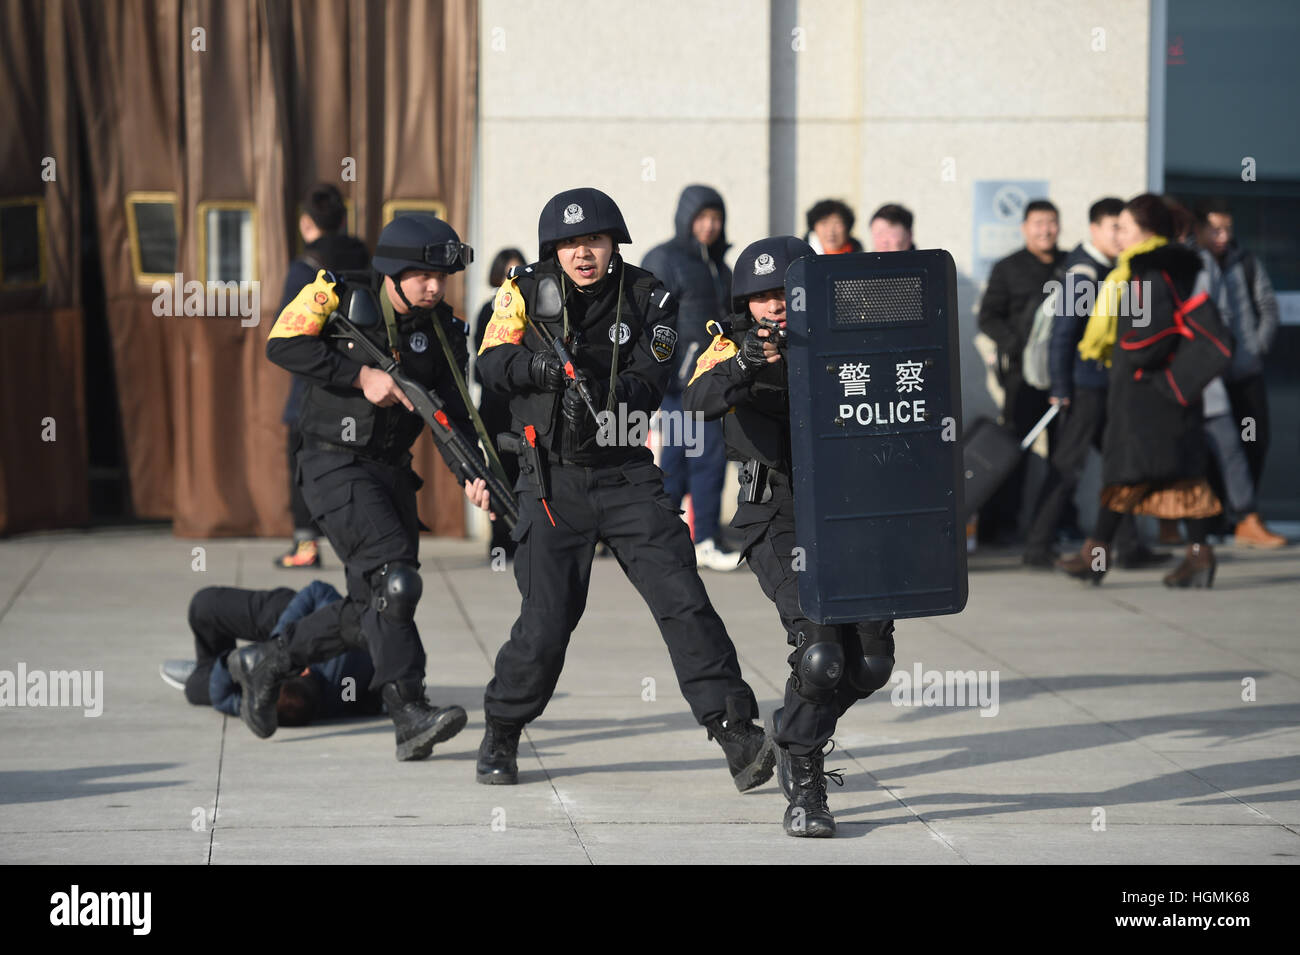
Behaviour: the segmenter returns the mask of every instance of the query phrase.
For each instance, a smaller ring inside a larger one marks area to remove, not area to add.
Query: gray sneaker
[[[179,690],[184,690],[188,679],[198,666],[195,660],[167,660],[162,663],[159,670],[161,678],[169,685]]]

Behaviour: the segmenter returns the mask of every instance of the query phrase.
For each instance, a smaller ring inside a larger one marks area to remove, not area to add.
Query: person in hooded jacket
[[[360,329],[375,345],[393,354],[408,376],[443,399],[446,417],[472,444],[477,442],[464,380],[468,329],[443,300],[447,277],[472,262],[473,252],[448,224],[427,213],[399,215],[382,230],[366,281],[344,282],[322,269],[279,316],[267,342],[267,358],[311,382],[303,399],[299,428],[304,438],[296,472],[306,503],[346,565],[347,597],[287,624],[277,637],[228,656],[229,673],[242,686],[241,719],[258,738],[270,737],[277,728],[276,699],[280,683],[304,667],[361,645],[369,650],[376,670],[371,686],[380,691],[394,725],[398,760],[427,759],[436,744],[452,737],[466,725],[467,715],[460,706],[434,707],[424,698],[425,654],[414,619],[422,588],[418,558],[420,525],[415,494],[423,483],[411,468],[410,448],[427,425],[389,373],[356,361],[345,344],[330,337],[325,327],[333,311],[356,314],[360,295],[370,297],[369,311],[384,318]],[[466,497],[485,510],[489,510],[484,480],[464,483]],[[452,457],[443,456],[462,482]]]
[[[894,621],[886,619],[835,625],[817,624],[804,615],[798,599],[788,375],[788,366],[777,341],[786,324],[784,277],[792,261],[815,254],[810,245],[792,236],[777,236],[751,243],[736,259],[732,296],[734,315],[729,326],[716,326],[713,341],[699,359],[683,400],[687,410],[722,422],[729,456],[742,462],[740,503],[732,525],[745,535],[745,555],[766,596],[774,602],[792,650],[783,706],[769,722],[777,749],[777,772],[789,804],[784,815],[784,830],[793,837],[833,837],[836,826],[827,804],[826,778],[843,783],[838,773],[824,771],[825,750],[839,719],[851,706],[888,682],[894,664]]]
[[[682,394],[697,357],[710,340],[707,323],[726,318],[732,275],[723,258],[728,246],[725,235],[725,203],[717,190],[705,185],[689,185],[683,190],[676,209],[674,238],[653,248],[645,257],[641,267],[653,273],[678,301],[676,356],[661,408],[668,421],[682,421]],[[693,506],[693,535],[698,566],[727,572],[738,568],[740,554],[726,550],[719,535],[722,489],[725,478],[726,452],[719,422],[700,422],[690,442],[684,441],[684,427],[667,427],[659,464],[665,475],[665,490],[677,507],[688,492]]]
[[[570,638],[585,609],[596,543],[603,540],[651,610],[668,649],[679,685],[696,719],[722,747],[736,788],[744,792],[771,778],[775,754],[763,731],[751,722],[759,714],[754,694],[742,678],[735,648],[700,579],[689,534],[646,445],[649,416],[659,407],[678,344],[675,297],[649,272],[624,263],[617,244],[632,242],[621,213],[611,197],[591,187],[563,191],[548,200],[539,218],[539,261],[511,272],[499,291],[477,363],[485,386],[508,396],[516,434],[533,453],[522,457],[514,573],[522,600],[519,616],[495,660],[494,675],[485,692],[486,731],[479,750],[475,778],[486,785],[518,782],[517,749],[523,727],[543,713],[559,678]],[[568,362],[560,359],[554,342],[560,342]]]

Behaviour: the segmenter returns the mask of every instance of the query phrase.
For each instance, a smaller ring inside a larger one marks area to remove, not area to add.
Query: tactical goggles
[[[375,255],[402,260],[422,262],[432,267],[439,268],[453,267],[458,264],[467,266],[474,261],[474,250],[470,245],[453,240],[440,243],[434,243],[423,246],[378,246]]]

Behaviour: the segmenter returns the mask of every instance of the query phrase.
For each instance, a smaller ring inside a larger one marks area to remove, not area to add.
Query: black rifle
[[[595,422],[599,427],[601,420],[594,404],[593,395],[585,375],[578,371],[560,336],[548,332],[544,333],[540,324],[529,321],[528,326],[533,329],[544,346],[549,345],[559,360],[564,374],[569,381],[569,387],[574,387],[588,408]]]
[[[510,489],[485,465],[476,443],[469,442],[462,433],[450,423],[442,400],[406,374],[396,360],[373,342],[341,312],[335,311],[328,318],[327,327],[332,337],[359,351],[366,365],[377,368],[389,374],[430,428],[436,444],[448,463],[455,462],[453,470],[458,478],[468,481],[483,479],[490,494],[490,508],[513,530],[519,515],[517,503]],[[365,290],[356,290],[353,295],[369,295]]]

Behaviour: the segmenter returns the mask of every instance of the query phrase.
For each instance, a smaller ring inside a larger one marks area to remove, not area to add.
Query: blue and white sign
[[[1049,185],[1047,180],[978,180],[974,182],[973,213],[972,276],[976,282],[984,282],[996,261],[1015,251],[1023,245],[1021,226],[1026,205],[1031,201],[1048,197]]]

